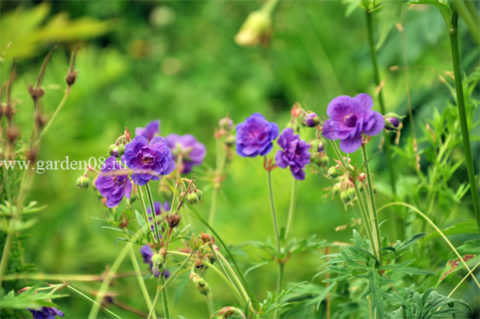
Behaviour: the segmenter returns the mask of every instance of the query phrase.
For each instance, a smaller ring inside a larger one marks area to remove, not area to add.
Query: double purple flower
[[[33,319],[55,319],[57,315],[59,317],[64,317],[64,313],[59,310],[53,307],[43,307],[38,310],[34,309],[27,309],[32,313]]]
[[[194,136],[189,134],[181,136],[176,134],[171,134],[165,137],[167,144],[173,152],[175,160],[176,161],[179,156],[181,156],[182,162],[182,169],[181,173],[187,174],[192,170],[193,166],[200,165],[203,161],[205,157],[206,153],[206,149],[204,145],[197,140]]]
[[[167,145],[165,139],[158,136],[148,140],[145,136],[141,135],[135,137],[131,142],[126,145],[125,153],[122,159],[129,168],[133,170],[132,179],[136,185],[145,185],[150,180],[159,180],[159,175],[168,175],[175,169],[175,163],[171,151]]]
[[[285,128],[282,132],[278,140],[278,144],[284,150],[279,150],[276,154],[275,158],[277,166],[281,168],[285,168],[289,167],[294,178],[298,180],[305,180],[305,174],[304,169],[306,165],[310,163],[310,152],[309,154],[310,145],[304,141],[300,139],[299,135],[295,134],[292,128]]]
[[[323,133],[324,137],[330,140],[340,140],[340,148],[347,153],[351,153],[357,150],[362,144],[362,134],[374,136],[380,133],[384,127],[384,118],[380,113],[372,110],[373,101],[370,95],[363,93],[357,95],[353,98],[349,96],[340,96],[333,99],[329,104],[327,110],[327,115],[331,118],[325,121],[323,128]]]
[[[128,177],[128,173],[116,159],[115,157],[111,156],[105,162],[98,176],[95,181],[95,186],[99,191],[101,195],[107,198],[106,203],[107,207],[111,208],[120,204],[124,196],[130,198],[132,185]]]
[[[278,127],[276,123],[266,121],[262,114],[254,113],[243,122],[236,126],[237,135],[236,138],[236,148],[237,154],[243,157],[255,157],[259,155],[264,156],[272,150],[273,146],[272,140],[275,140],[278,135],[279,131]]]

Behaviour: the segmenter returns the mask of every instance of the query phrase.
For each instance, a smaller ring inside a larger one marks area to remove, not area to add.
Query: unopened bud
[[[340,193],[340,198],[347,204],[351,202],[355,197],[355,191],[353,188],[349,188]]]
[[[78,177],[76,182],[76,186],[79,188],[85,189],[89,187],[90,183],[90,179],[86,176],[82,175],[83,176]]]
[[[393,131],[397,130],[400,124],[401,119],[404,117],[392,112],[388,112],[390,113],[385,114],[384,118],[385,122],[385,128],[388,130]]]
[[[328,176],[334,178],[340,176],[340,171],[335,167],[330,167],[327,172]]]
[[[7,129],[6,136],[7,134],[7,138],[10,144],[13,144],[18,137],[19,137],[20,133],[19,129],[18,128],[14,126],[11,126]]]
[[[65,79],[67,84],[69,87],[73,85],[75,83],[77,75],[77,71],[69,71]]]
[[[36,101],[41,98],[44,94],[44,92],[43,88],[40,87],[36,88],[32,86],[31,85],[28,89],[28,91],[31,97],[34,101]]]
[[[174,215],[169,215],[166,217],[168,225],[172,229],[176,227],[177,227],[181,220],[181,216],[176,214],[172,214]]]
[[[312,112],[309,112],[305,117],[305,119],[304,124],[308,127],[314,127],[320,124],[320,120],[316,114]]]
[[[41,128],[40,129],[44,127],[47,121],[46,117],[44,116],[39,112],[38,111],[35,115],[35,126],[36,124],[37,128]]]
[[[223,118],[219,121],[219,127],[225,130],[231,130],[233,127],[233,122],[228,116]]]
[[[197,203],[201,199],[202,193],[201,191],[196,189],[197,190],[195,190],[191,192],[186,195],[186,199],[188,203],[193,204]]]
[[[210,292],[210,288],[207,282],[201,277],[197,274],[195,273],[191,273],[190,278],[195,285],[199,292],[204,295],[208,295]]]
[[[358,179],[361,183],[362,182],[366,179],[366,174],[364,173],[360,173],[358,177]]]
[[[246,46],[267,45],[271,38],[273,31],[271,19],[270,14],[266,12],[262,11],[255,11],[250,13],[240,30],[235,37],[235,41],[238,45],[242,46]]]
[[[235,145],[236,141],[236,136],[234,135],[228,135],[225,139],[225,143],[227,146],[231,146]]]

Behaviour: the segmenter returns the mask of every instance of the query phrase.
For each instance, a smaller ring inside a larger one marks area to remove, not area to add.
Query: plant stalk
[[[454,9],[453,10],[451,26],[449,34],[450,36],[450,42],[452,57],[452,61],[454,70],[455,86],[457,98],[457,102],[463,140],[465,159],[470,187],[474,212],[477,220],[477,225],[480,231],[480,205],[479,196],[476,183],[475,176],[474,164],[471,150],[469,132],[463,92],[462,78],[460,64],[460,57],[458,41],[458,16]]]

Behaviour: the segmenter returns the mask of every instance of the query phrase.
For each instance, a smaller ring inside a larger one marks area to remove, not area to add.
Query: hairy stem
[[[379,90],[378,95],[378,100],[380,107],[380,109],[383,116],[386,112],[385,106],[384,104],[383,91],[380,86],[381,84],[378,64],[376,51],[375,46],[373,24],[373,13],[366,9],[367,28],[368,38],[371,60],[373,68],[374,76],[374,80],[376,85]],[[396,193],[396,179],[394,171],[393,166],[392,158],[390,148],[391,143],[387,132],[385,130],[384,135],[384,146],[387,162],[388,169],[390,177],[390,184],[393,195],[397,194]]]
[[[463,92],[462,78],[460,64],[460,57],[458,43],[458,15],[453,9],[452,22],[450,30],[450,42],[452,57],[452,61],[454,69],[455,85],[458,109],[460,120],[466,164],[470,187],[474,212],[477,219],[477,225],[480,231],[480,202],[475,177],[474,164],[471,151],[470,140],[464,97]]]

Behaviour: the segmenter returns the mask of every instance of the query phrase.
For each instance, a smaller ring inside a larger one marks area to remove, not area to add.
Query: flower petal
[[[340,141],[340,149],[346,153],[351,153],[356,151],[362,144],[362,137],[363,136],[359,135],[358,136],[351,138],[344,139]]]

